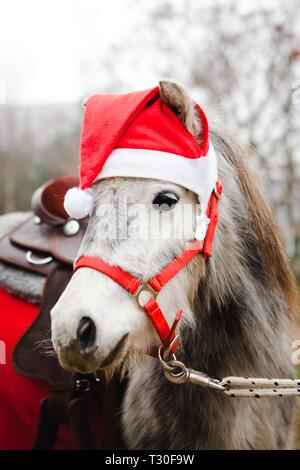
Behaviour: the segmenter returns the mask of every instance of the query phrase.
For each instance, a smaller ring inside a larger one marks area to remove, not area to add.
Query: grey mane
[[[38,303],[40,302],[45,282],[45,278],[43,276],[14,267],[0,261],[0,286],[9,292],[32,303]],[[16,212],[0,216],[0,240],[7,234],[28,218],[28,212],[23,213],[19,212]]]
[[[271,284],[259,250],[259,241],[251,226],[249,212],[235,172],[236,150],[220,135],[213,133],[211,138],[219,158],[219,174],[225,188],[220,207],[220,217],[215,240],[213,257],[207,262],[205,278],[199,283],[197,296],[193,301],[196,323],[195,330],[187,329],[182,332],[182,351],[177,357],[189,366],[217,378],[221,378],[229,375],[275,377],[292,377],[293,373],[288,342],[288,307],[281,292]],[[204,390],[194,385],[176,385],[168,383],[163,375],[158,360],[148,359],[136,368],[130,378],[123,411],[123,427],[129,448],[140,449],[270,449],[290,447],[292,436],[290,431],[293,414],[294,399],[236,399],[223,396],[214,391]]]

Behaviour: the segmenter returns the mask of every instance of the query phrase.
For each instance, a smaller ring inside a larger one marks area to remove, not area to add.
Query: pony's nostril
[[[86,353],[89,348],[94,344],[96,337],[96,327],[94,322],[91,318],[87,317],[83,317],[80,321],[77,330],[77,341],[78,341],[81,353]]]

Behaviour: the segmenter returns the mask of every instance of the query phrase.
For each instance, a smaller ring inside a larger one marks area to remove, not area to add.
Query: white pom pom
[[[64,202],[64,207],[69,216],[75,219],[81,219],[85,217],[90,214],[92,208],[93,198],[92,200],[91,190],[88,189],[84,190],[75,187],[68,190],[65,195]]]

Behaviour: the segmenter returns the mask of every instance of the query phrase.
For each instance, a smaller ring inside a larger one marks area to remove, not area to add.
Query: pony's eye
[[[179,197],[175,194],[171,192],[161,192],[155,196],[152,202],[152,205],[154,209],[161,211],[168,211],[174,208],[179,199]]]

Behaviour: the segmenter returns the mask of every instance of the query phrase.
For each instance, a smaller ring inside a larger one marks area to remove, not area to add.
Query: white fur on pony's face
[[[183,250],[189,242],[193,240],[195,229],[195,214],[197,199],[194,194],[179,186],[165,182],[152,180],[128,178],[111,178],[98,182],[93,189],[95,203],[91,221],[78,256],[86,255],[101,257],[110,264],[119,266],[136,277],[145,280],[150,278],[158,272]],[[105,275],[89,268],[81,268],[73,276],[63,294],[51,312],[53,344],[63,368],[85,372],[93,372],[100,368],[110,372],[122,363],[127,364],[135,357],[137,352],[145,352],[160,344],[158,336],[144,311],[140,309],[126,290]],[[179,307],[184,310],[182,323],[194,323],[188,298],[191,288],[191,271],[195,261],[190,266],[180,271],[159,293],[157,300],[170,326]],[[79,322],[84,317],[89,317],[96,325],[96,340],[86,353],[81,352],[76,338]],[[159,211],[152,206],[155,196],[162,192],[174,193],[180,199],[170,211]]]

